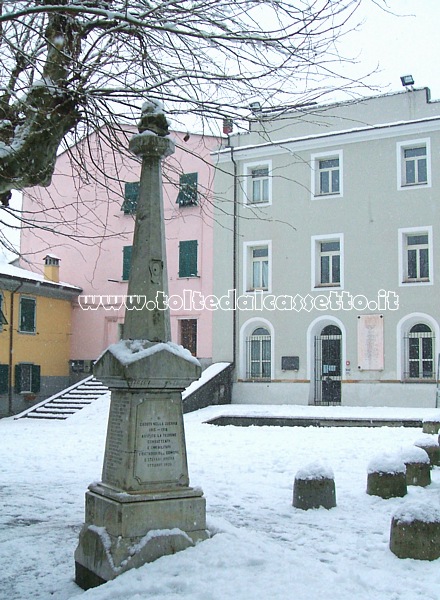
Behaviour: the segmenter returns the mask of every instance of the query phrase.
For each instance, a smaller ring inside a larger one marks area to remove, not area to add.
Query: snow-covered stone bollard
[[[431,471],[430,459],[426,451],[420,447],[414,446],[409,446],[401,450],[400,455],[406,466],[406,477],[407,485],[426,486],[431,483],[431,476],[430,469]]]
[[[394,513],[391,524],[390,539],[390,549],[398,558],[410,558],[422,560],[434,560],[440,557],[440,508],[432,505],[432,503],[411,502],[402,506]]]
[[[371,460],[368,466],[367,494],[381,497],[385,499],[405,496],[407,492],[406,473],[405,463],[398,455],[384,453],[386,454],[378,455]]]
[[[435,414],[434,414],[429,417],[424,419],[422,424],[423,428],[423,433],[428,434],[438,434],[440,429],[440,412]]]
[[[438,441],[435,437],[431,435],[426,434],[414,441],[414,445],[423,449],[426,451],[430,459],[431,466],[435,466],[440,464],[440,447]]]
[[[295,477],[293,492],[293,506],[305,510],[322,507],[329,509],[336,506],[336,497],[334,477],[332,469],[318,460],[309,464],[298,471]]]

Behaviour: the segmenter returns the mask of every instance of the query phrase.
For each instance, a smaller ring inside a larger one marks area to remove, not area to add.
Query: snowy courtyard
[[[357,427],[220,427],[203,422],[223,414],[296,416],[300,415],[426,418],[434,413],[432,409],[361,409],[282,406],[232,406],[212,407],[185,415],[186,438],[191,485],[202,487],[207,501],[207,519],[212,538],[174,556],[167,556],[123,575],[100,587],[85,592],[74,584],[74,552],[84,517],[84,494],[89,484],[101,478],[109,400],[104,398],[65,421],[0,420],[0,491],[2,500],[0,540],[0,599],[11,600],[63,600],[74,598],[105,600],[177,599],[182,600],[313,600],[323,598],[346,600],[435,600],[439,598],[440,573],[438,561],[398,560],[388,549],[391,516],[402,505],[415,499],[440,507],[440,466],[432,470],[432,484],[426,488],[408,487],[407,497],[386,500],[366,494],[367,464],[376,453],[398,451],[422,436],[422,428],[386,427],[369,428]],[[326,461],[335,473],[337,508],[304,511],[292,507],[292,490],[296,471],[317,459]]]

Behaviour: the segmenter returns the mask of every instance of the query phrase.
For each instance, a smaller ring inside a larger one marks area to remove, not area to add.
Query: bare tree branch
[[[257,97],[267,108],[315,101],[336,87],[351,90],[360,83],[344,76],[344,59],[336,50],[338,38],[357,24],[353,19],[359,4],[372,1],[376,4],[386,0],[179,0],[40,0],[32,2],[2,0],[0,6],[0,201],[7,206],[11,190],[50,185],[60,143],[77,140],[93,131],[105,131],[106,145],[121,153],[121,130],[137,121],[140,104],[148,98],[161,100],[175,123],[192,116],[198,119],[234,118],[244,124],[249,117],[248,104]]]

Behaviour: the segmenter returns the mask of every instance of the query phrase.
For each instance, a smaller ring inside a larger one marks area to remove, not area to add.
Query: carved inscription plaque
[[[384,370],[384,357],[383,320],[382,315],[376,314],[371,315],[362,315],[358,317],[358,368],[361,370]]]
[[[113,485],[120,486],[121,482],[121,472],[124,468],[124,463],[126,456],[126,449],[124,446],[126,424],[126,419],[129,412],[129,401],[122,396],[118,397],[114,394],[112,398],[109,417],[106,444],[105,458],[103,468],[103,481]]]
[[[149,399],[138,405],[136,413],[136,438],[134,468],[134,478],[141,484],[176,483],[181,485],[186,483],[187,474],[186,457],[183,436],[183,425],[180,405],[158,400]]]

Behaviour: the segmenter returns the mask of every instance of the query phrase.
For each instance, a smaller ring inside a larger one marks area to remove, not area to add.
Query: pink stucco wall
[[[21,237],[22,266],[35,271],[42,271],[44,256],[49,252],[60,257],[60,280],[82,287],[84,295],[126,295],[127,282],[122,281],[123,247],[132,244],[134,217],[123,213],[121,209],[125,182],[139,181],[140,163],[130,156],[116,155],[119,174],[117,179],[114,163],[115,154],[93,134],[88,138],[89,154],[85,170],[77,160],[79,155],[76,148],[59,156],[51,186],[47,188],[34,188],[23,195],[23,218],[31,216],[43,227],[55,228],[55,233],[39,228],[24,228]],[[176,151],[164,164],[164,206],[169,286],[169,294],[183,295],[184,290],[194,290],[206,296],[213,292],[213,231],[211,194],[213,174],[210,151],[218,146],[219,140],[208,136],[191,135],[188,141],[183,140],[184,133],[171,133],[176,145]],[[73,312],[71,344],[71,360],[94,360],[107,346],[118,339],[118,324],[123,322],[124,310],[110,311],[100,307],[96,310],[84,310],[75,305]],[[187,310],[185,306],[171,313],[172,340],[180,344],[178,319],[186,318],[197,319],[197,356],[209,363],[212,356],[212,312],[205,310]],[[198,240],[198,278],[179,278],[179,241]],[[177,201],[179,173],[198,172],[199,202],[197,206],[178,206]],[[106,175],[105,185],[94,180],[99,168],[93,164],[98,163]]]

